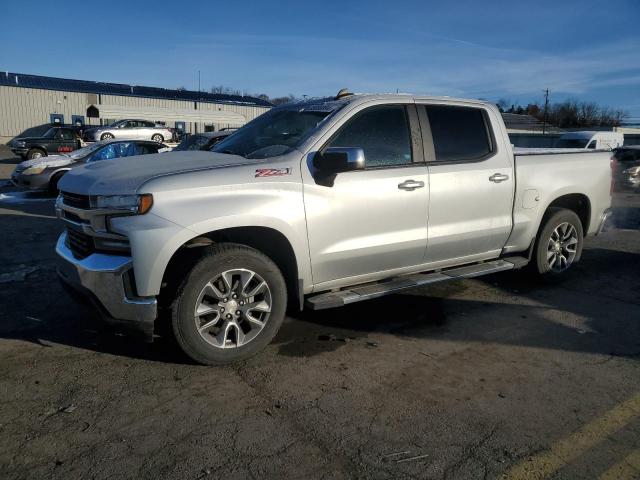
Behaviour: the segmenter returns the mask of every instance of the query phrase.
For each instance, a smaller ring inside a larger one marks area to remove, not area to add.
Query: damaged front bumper
[[[136,297],[135,292],[131,257],[99,253],[94,253],[82,259],[76,259],[66,244],[66,232],[59,237],[56,247],[56,251],[59,257],[57,272],[64,286],[71,290],[75,298],[83,298],[93,304],[107,323],[141,332],[149,339],[153,337],[154,323],[157,317],[157,301],[155,297]]]

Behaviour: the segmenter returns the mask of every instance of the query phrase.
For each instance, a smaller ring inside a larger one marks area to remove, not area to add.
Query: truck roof
[[[318,109],[324,111],[332,111],[347,104],[355,104],[364,103],[374,100],[397,100],[402,102],[425,101],[429,101],[447,103],[469,103],[486,106],[492,108],[496,108],[493,103],[476,99],[470,99],[441,96],[416,95],[404,93],[350,93],[343,96],[337,97],[312,98],[293,102],[282,105],[281,107],[302,107],[306,109]]]

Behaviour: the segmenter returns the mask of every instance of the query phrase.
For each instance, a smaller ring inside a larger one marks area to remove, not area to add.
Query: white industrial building
[[[217,130],[228,127],[239,127],[268,110],[273,105],[259,98],[235,95],[215,94],[201,92],[57,78],[5,72],[0,74],[0,142],[5,142],[31,127],[50,123],[96,125],[102,125],[126,118],[150,120],[191,133]]]

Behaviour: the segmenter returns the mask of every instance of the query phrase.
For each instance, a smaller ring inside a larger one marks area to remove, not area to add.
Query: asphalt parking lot
[[[215,478],[396,479],[575,478],[640,479],[640,194],[615,194],[615,216],[610,232],[587,240],[582,262],[560,282],[547,283],[513,272],[446,284],[334,310],[291,314],[272,345],[247,363],[224,368],[195,366],[164,339],[147,345],[134,338],[102,331],[92,312],[71,302],[56,282],[54,244],[62,228],[55,219],[51,197],[19,194],[5,182],[17,161],[4,146],[0,148],[0,228],[2,235],[0,274],[0,479],[198,479]]]

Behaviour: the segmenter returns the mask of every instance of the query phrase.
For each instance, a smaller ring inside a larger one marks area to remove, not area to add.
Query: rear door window
[[[493,152],[493,144],[489,126],[483,110],[479,108],[436,105],[427,105],[426,109],[434,145],[436,162],[465,161],[472,161],[481,160]]]
[[[364,150],[366,167],[380,167],[404,165],[412,163],[411,139],[407,114],[405,107],[401,105],[388,105],[369,108],[357,114],[344,125],[338,133],[330,142],[328,147],[358,147]]]

